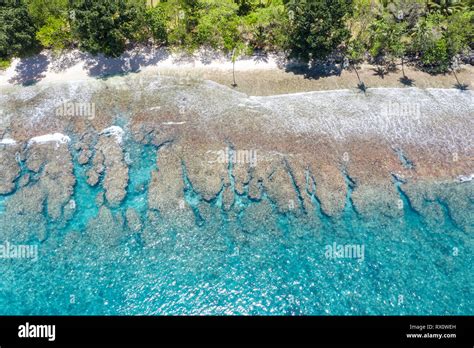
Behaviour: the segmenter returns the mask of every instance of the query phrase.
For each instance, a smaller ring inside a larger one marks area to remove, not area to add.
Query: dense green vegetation
[[[35,34],[35,28],[32,19],[29,14],[26,5],[22,3],[6,2],[8,3],[1,2],[0,11],[0,66],[6,66],[11,58],[11,57],[19,55],[25,52],[33,46],[35,42],[34,38]]]
[[[413,61],[430,72],[443,72],[449,70],[459,55],[470,51],[473,47],[473,25],[474,13],[472,0],[166,0],[0,0],[0,67],[5,66],[12,57],[19,56],[43,47],[58,51],[73,47],[96,54],[102,53],[108,56],[118,56],[131,45],[144,44],[183,49],[191,51],[201,48],[220,50],[235,58],[238,55],[255,51],[279,51],[303,61],[325,60],[329,57],[335,57],[341,61],[345,58],[354,66],[364,60],[387,66]]]

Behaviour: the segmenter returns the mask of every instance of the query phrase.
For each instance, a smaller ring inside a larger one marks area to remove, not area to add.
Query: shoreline
[[[191,81],[189,85],[173,79],[161,80],[151,76],[147,80],[129,76],[95,83],[85,82],[75,85],[69,83],[13,89],[7,92],[4,101],[13,107],[2,109],[6,116],[0,128],[1,138],[10,144],[1,146],[0,153],[4,160],[3,191],[8,193],[16,187],[20,173],[16,152],[35,173],[47,162],[49,168],[72,168],[75,150],[81,164],[88,163],[93,166],[87,172],[88,185],[102,185],[108,194],[107,201],[113,206],[119,205],[126,197],[129,164],[125,158],[134,146],[153,146],[158,156],[156,162],[159,170],[150,184],[153,193],[148,203],[164,214],[172,214],[183,198],[184,182],[191,181],[193,189],[206,203],[217,199],[222,191],[223,204],[232,205],[234,195],[248,192],[251,199],[261,199],[260,184],[279,210],[286,211],[289,201],[303,201],[305,212],[314,208],[311,195],[314,190],[324,214],[337,217],[343,214],[348,195],[352,195],[354,208],[365,216],[372,209],[389,215],[400,211],[395,208],[399,198],[393,182],[395,177],[418,211],[423,211],[422,198],[426,183],[461,185],[460,177],[470,177],[472,170],[471,103],[473,91],[404,89],[369,90],[365,95],[351,90],[257,97],[250,97],[209,81]],[[228,165],[215,160],[210,154],[218,153],[226,146],[258,153],[258,165],[252,169],[248,163],[236,164],[230,177]],[[96,113],[101,116],[59,114],[54,110],[66,100],[82,103],[94,103]],[[463,211],[462,205],[471,185],[463,183],[457,198],[441,190],[439,194],[452,211]],[[74,174],[63,178],[65,190],[58,198],[62,202],[55,208],[58,213],[71,197]],[[401,113],[386,107],[391,103],[402,105],[411,103],[421,108]],[[383,192],[384,207],[372,206],[374,192]],[[50,141],[28,147],[32,138],[42,140],[66,139],[71,138],[71,143]],[[463,227],[467,224],[462,216],[455,216],[457,223]],[[308,175],[317,183],[316,188],[310,189]],[[355,182],[353,194],[347,182]],[[136,142],[129,149],[127,139]]]
[[[63,81],[84,81],[110,78],[127,75],[150,76],[150,75],[180,77],[185,83],[190,79],[209,80],[251,96],[265,96],[317,91],[340,90],[348,89],[357,90],[358,81],[355,73],[347,69],[338,72],[338,67],[327,67],[328,71],[302,70],[300,66],[286,61],[281,55],[273,54],[262,56],[245,57],[237,60],[235,68],[237,86],[233,88],[232,61],[221,54],[215,52],[201,51],[192,56],[170,52],[164,49],[151,49],[144,47],[129,51],[117,58],[107,58],[100,55],[96,56],[75,50],[57,55],[45,50],[38,55],[22,59],[16,58],[8,69],[0,72],[0,87],[20,85],[25,86]],[[457,85],[456,77],[451,73],[432,75],[410,66],[405,66],[406,80],[400,70],[381,74],[374,65],[362,64],[358,70],[361,79],[368,88],[399,88],[416,87],[421,89],[434,88],[442,88],[473,89],[474,66],[462,65],[456,75],[461,84]]]
[[[421,212],[423,205],[415,203],[423,197],[423,183],[434,181],[459,185],[459,176],[468,178],[472,173],[472,90],[462,92],[455,89],[429,88],[396,88],[370,89],[364,94],[354,88],[295,92],[289,85],[282,90],[264,80],[260,82],[268,87],[265,91],[286,92],[275,95],[250,95],[202,76],[184,74],[164,77],[164,69],[157,76],[147,72],[160,70],[155,66],[146,66],[141,73],[104,79],[87,78],[77,82],[42,79],[36,86],[4,88],[1,99],[0,137],[2,144],[0,154],[4,159],[3,191],[8,193],[15,188],[21,174],[17,151],[33,172],[38,173],[45,163],[49,163],[48,171],[58,168],[72,168],[74,150],[82,164],[94,165],[88,170],[87,183],[93,187],[100,184],[107,193],[106,200],[112,206],[120,205],[127,195],[128,171],[126,139],[130,137],[140,146],[153,145],[160,155],[156,162],[160,169],[150,187],[164,200],[149,201],[150,205],[160,211],[172,211],[183,197],[184,183],[179,179],[186,176],[195,191],[207,202],[217,199],[221,192],[224,204],[232,205],[234,195],[248,191],[251,199],[259,199],[262,186],[279,210],[286,211],[289,200],[301,201],[306,210],[313,209],[308,174],[319,184],[314,190],[325,214],[333,217],[342,214],[349,195],[353,189],[349,183],[354,182],[354,208],[361,212],[370,211],[374,191],[386,192],[383,208],[373,207],[390,216],[399,199],[393,177],[409,191],[408,195]],[[230,176],[228,165],[210,162],[209,153],[215,153],[230,144],[234,149],[258,152],[259,166],[249,169],[246,163],[234,167],[236,173]],[[54,215],[59,216],[63,205],[70,199],[75,175],[67,175]],[[79,59],[66,70],[84,77],[83,60]],[[465,199],[446,198],[448,193],[439,196],[449,201],[448,206],[454,210],[466,203]],[[56,112],[66,103],[77,103],[80,108],[72,113]],[[43,145],[23,146],[38,138]],[[462,197],[466,197],[470,185],[463,184]],[[467,226],[462,216],[456,216],[457,224]],[[253,70],[249,73],[257,82],[256,75],[263,70]],[[268,73],[274,77],[279,71],[270,69]],[[71,147],[62,145],[71,138]]]
[[[363,245],[367,256],[364,263],[353,262],[361,275],[348,285],[359,290],[360,296],[368,299],[374,288],[379,292],[403,294],[409,283],[410,292],[432,291],[421,299],[431,313],[465,313],[471,302],[461,290],[471,262],[465,250],[473,226],[472,203],[474,181],[460,181],[473,177],[472,123],[472,90],[369,89],[365,95],[353,90],[266,97],[251,97],[215,82],[151,76],[144,74],[114,78],[3,88],[0,97],[0,138],[12,145],[0,145],[0,236],[11,243],[24,244],[34,241],[41,247],[37,263],[9,262],[5,269],[7,283],[16,289],[35,289],[37,296],[48,298],[58,287],[43,270],[54,264],[64,294],[83,294],[82,290],[113,283],[118,295],[130,288],[129,273],[137,284],[151,284],[186,284],[193,293],[197,282],[189,274],[203,274],[212,297],[224,301],[230,297],[211,290],[233,286],[244,294],[254,294],[256,289],[267,289],[266,279],[277,280],[274,292],[262,291],[262,301],[277,296],[290,278],[309,284],[322,274],[343,274],[347,269],[341,260],[328,259],[324,254],[326,245]],[[101,314],[105,307],[62,305],[67,301],[32,303],[33,309],[23,305],[26,294],[13,291],[14,312],[65,313],[71,307],[75,314]],[[144,301],[140,298],[127,300],[134,313],[160,310],[163,314],[189,314],[186,307],[172,308]],[[346,278],[329,276],[326,284],[323,303],[336,296]],[[390,103],[419,103],[421,113],[383,112]],[[324,313],[311,289],[302,295],[305,313]],[[359,306],[356,313],[397,312],[390,304]],[[94,104],[93,112],[64,113],[64,103]],[[290,262],[280,262],[267,273],[267,266],[276,260],[291,260],[289,254],[305,261],[298,269]],[[103,295],[93,293],[78,304],[103,302]],[[211,311],[201,301],[187,302],[198,312]],[[418,296],[403,311],[417,313],[420,303]],[[128,309],[120,305],[107,307],[107,313],[123,313]],[[460,255],[446,263],[446,256],[456,246]],[[449,288],[451,297],[439,302],[439,293]],[[172,303],[176,290],[159,295]],[[85,262],[85,266],[71,273],[71,263]],[[383,279],[373,277],[372,270],[382,268]],[[346,307],[330,308],[332,313],[342,313]],[[11,273],[11,264],[23,268]],[[237,157],[230,158],[229,149],[237,152]],[[247,282],[249,274],[261,277]],[[227,312],[240,314],[230,305]]]

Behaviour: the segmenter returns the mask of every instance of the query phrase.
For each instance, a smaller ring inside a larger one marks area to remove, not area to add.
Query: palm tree
[[[235,77],[235,64],[237,60],[241,55],[245,53],[245,49],[246,47],[244,43],[240,41],[236,41],[233,46],[233,48],[231,54],[231,59],[233,66],[233,82],[232,87],[237,87],[237,85]]]
[[[235,64],[237,57],[236,48],[235,46],[232,52],[232,56],[231,58],[233,65],[233,82],[232,86],[235,87],[237,86],[235,76]]]
[[[438,12],[444,15],[450,15],[458,11],[465,11],[468,7],[467,1],[461,0],[427,0],[427,6],[430,11],[434,12]]]

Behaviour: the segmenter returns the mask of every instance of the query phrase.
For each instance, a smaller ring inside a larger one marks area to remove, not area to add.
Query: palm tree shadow
[[[378,76],[383,79],[384,79],[384,78],[386,74],[386,72],[384,68],[379,66],[379,67],[371,69],[374,71],[374,75]]]
[[[469,87],[468,85],[464,83],[459,83],[459,82],[455,84],[454,87],[455,88],[461,91],[466,91],[470,88]]]
[[[268,54],[265,52],[257,52],[257,53],[253,58],[254,61],[258,63],[262,62],[263,63],[268,63],[269,59]]]
[[[469,89],[469,86],[467,84],[463,83],[460,82],[455,69],[452,69],[452,71],[456,80],[456,84],[453,86],[457,89],[461,91],[465,91]]]
[[[404,76],[399,79],[399,80],[404,86],[408,86],[410,87],[414,86],[414,80],[409,78],[410,77]]]
[[[367,87],[364,82],[360,82],[359,84],[358,82],[357,89],[360,91],[364,93],[366,93],[367,89]]]

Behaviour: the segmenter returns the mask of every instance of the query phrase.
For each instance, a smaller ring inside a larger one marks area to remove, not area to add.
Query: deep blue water
[[[76,203],[76,214],[65,227],[49,220],[49,238],[39,244],[39,260],[0,260],[0,314],[203,314],[346,315],[451,314],[472,315],[474,306],[472,260],[472,237],[453,223],[448,211],[444,209],[444,223],[434,227],[412,208],[401,183],[394,183],[398,188],[404,211],[403,217],[394,219],[377,216],[364,221],[353,209],[350,195],[353,185],[348,177],[349,192],[344,213],[340,219],[332,219],[321,212],[317,198],[312,196],[315,209],[305,213],[317,216],[322,222],[316,226],[309,226],[294,213],[279,214],[271,201],[273,217],[264,221],[255,221],[252,229],[243,226],[246,210],[251,205],[266,204],[268,197],[253,202],[245,195],[237,196],[232,212],[223,211],[221,197],[210,203],[212,215],[206,219],[201,215],[198,207],[202,200],[185,174],[183,198],[193,209],[196,220],[194,228],[170,227],[156,234],[156,242],[152,246],[144,241],[140,233],[130,234],[116,246],[103,246],[90,243],[87,237],[87,223],[100,212],[94,199],[102,189],[100,185],[92,189],[86,182],[87,166],[80,166],[75,158],[74,174],[77,180],[73,197]],[[120,207],[112,209],[115,220],[122,221],[127,207],[135,208],[146,222],[147,214],[147,185],[156,166],[156,147],[128,142],[126,146],[130,168],[127,196]],[[329,259],[325,254],[326,245],[364,245],[364,259],[351,258]],[[148,232],[157,226],[143,223]],[[1,208],[9,198],[0,197]],[[443,204],[429,201],[425,204]]]

